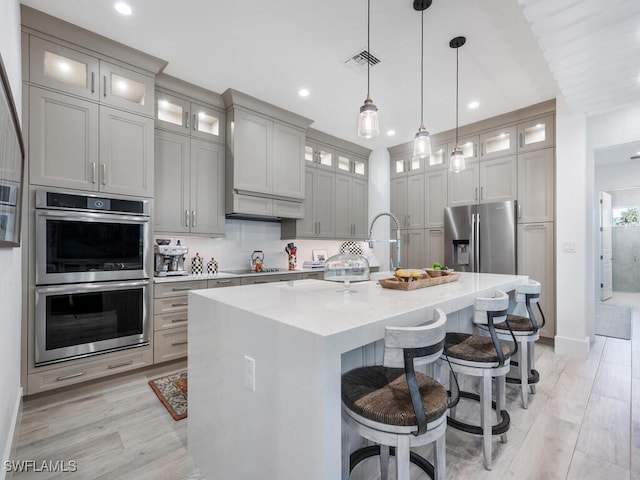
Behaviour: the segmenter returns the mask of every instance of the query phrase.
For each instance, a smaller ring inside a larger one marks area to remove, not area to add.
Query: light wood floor
[[[447,473],[449,479],[501,479],[640,480],[640,295],[634,311],[632,340],[628,341],[598,336],[588,359],[582,360],[556,354],[549,345],[536,346],[537,367],[541,380],[527,410],[521,409],[517,387],[508,386],[508,408],[512,421],[506,445],[494,440],[493,471],[486,471],[482,464],[480,440],[451,430],[447,431]],[[62,478],[89,480],[102,479],[205,480],[194,468],[187,451],[187,419],[175,423],[147,385],[147,380],[184,368],[186,363],[174,364],[60,392],[25,400],[16,460],[48,460],[77,461],[78,472],[65,474],[23,473],[12,475],[15,480]],[[355,480],[380,478],[367,472],[375,467],[375,461],[360,465],[351,478]],[[263,479],[268,480],[304,480],[300,479]],[[206,479],[211,480],[246,480],[242,479]],[[415,478],[425,478],[414,472]],[[428,449],[422,453],[430,456]]]

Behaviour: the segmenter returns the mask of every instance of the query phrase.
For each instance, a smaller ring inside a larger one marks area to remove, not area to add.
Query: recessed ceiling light
[[[299,96],[304,97],[308,97],[310,94],[309,90],[305,88],[303,88],[298,91]]]
[[[638,155],[640,155],[640,151],[639,151],[635,153]]]
[[[473,101],[469,103],[468,106],[469,109],[474,109],[478,108],[480,104],[479,103],[478,101]]]
[[[115,4],[115,8],[117,12],[123,15],[127,15],[127,16],[132,14],[132,10],[130,6],[127,3],[123,2],[118,2]]]
[[[396,131],[392,129],[391,129],[386,132],[386,134],[389,136],[394,136],[396,135]]]

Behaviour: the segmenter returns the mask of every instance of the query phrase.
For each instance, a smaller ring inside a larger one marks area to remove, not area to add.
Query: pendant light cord
[[[370,0],[368,0],[367,17],[367,75],[367,98],[370,98],[370,59],[371,55],[370,48]]]
[[[458,126],[459,104],[459,46],[456,49],[456,147],[454,148],[458,148]]]
[[[424,9],[421,12],[421,97],[420,95],[421,103],[421,122],[420,126],[423,127],[424,123],[423,122],[423,109],[424,103],[423,99],[424,89],[424,34],[424,19],[423,21],[424,13]]]

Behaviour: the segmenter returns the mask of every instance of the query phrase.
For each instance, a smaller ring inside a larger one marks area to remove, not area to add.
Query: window
[[[640,209],[637,207],[631,207],[628,206],[624,207],[615,207],[612,209],[613,219],[613,223],[618,226],[635,225],[639,225],[639,219]]]

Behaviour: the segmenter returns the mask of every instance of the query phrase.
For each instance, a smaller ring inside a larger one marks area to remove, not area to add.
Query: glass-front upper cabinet
[[[101,60],[100,63],[100,71],[101,83],[100,88],[101,94],[100,101],[107,104],[145,115],[153,116],[154,112],[154,78]]]
[[[335,170],[335,152],[330,148],[320,143],[309,141],[307,141],[305,147],[305,161],[308,162],[307,165],[312,165],[322,169]]]
[[[448,166],[449,153],[447,143],[432,146],[432,150],[431,155],[427,158],[428,165],[428,169],[431,170],[445,168]]]
[[[224,137],[224,120],[221,112],[213,108],[172,95],[160,90],[156,90],[156,127],[187,134],[207,140],[222,141]]]
[[[147,75],[100,60],[90,55],[57,44],[32,35],[30,39],[29,78],[31,82],[74,95],[99,101],[99,102],[144,115],[153,116],[154,110],[154,79],[152,75]]]
[[[516,153],[517,149],[516,132],[516,125],[506,127],[486,132],[480,135],[480,158],[481,160],[499,157]]]
[[[414,157],[411,151],[394,154],[391,158],[391,171],[390,169],[391,178],[399,177],[423,172],[428,159]]]
[[[364,159],[354,155],[348,154],[344,152],[339,152],[337,155],[337,170],[341,172],[350,174],[361,177],[368,177],[367,161]]]
[[[458,140],[458,147],[462,149],[464,157],[466,162],[470,162],[475,161],[479,159],[479,136],[474,135],[467,137],[460,137]],[[447,144],[448,155],[450,156],[455,146],[455,140]]]
[[[32,35],[30,39],[29,74],[29,80],[34,83],[79,96],[97,100],[99,96],[99,59],[66,47],[61,46]]]
[[[554,136],[555,130],[553,113],[549,115],[518,124],[518,151],[522,152],[550,147],[554,145]]]

